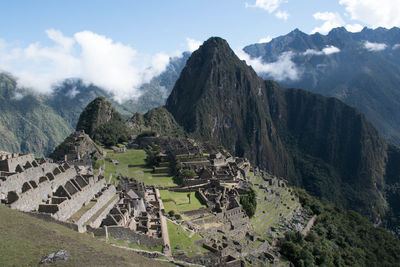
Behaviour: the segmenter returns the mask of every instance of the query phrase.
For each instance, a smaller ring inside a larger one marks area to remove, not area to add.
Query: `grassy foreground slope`
[[[92,237],[88,234],[81,234],[63,226],[53,223],[43,221],[22,213],[0,205],[0,234],[1,238],[0,247],[0,266],[36,266],[44,256],[62,249],[67,250],[71,255],[73,259],[58,262],[56,266],[155,266],[163,266],[163,263],[148,259],[129,251],[113,247],[103,242]]]

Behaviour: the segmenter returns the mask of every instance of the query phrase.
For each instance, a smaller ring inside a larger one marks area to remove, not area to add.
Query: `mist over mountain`
[[[317,93],[338,98],[347,104],[360,110],[387,139],[399,145],[400,141],[400,94],[399,86],[400,82],[400,29],[396,27],[389,29],[382,28],[372,29],[364,28],[361,32],[355,33],[348,32],[345,27],[332,29],[327,35],[315,34],[309,35],[296,29],[288,34],[274,39],[267,43],[249,45],[243,49],[251,58],[248,63],[259,63],[255,68],[259,75],[265,79],[278,79],[282,86],[301,88]],[[285,67],[290,66],[293,75],[280,75],[267,67],[271,65]],[[283,66],[282,58],[285,54],[287,60]]]
[[[258,77],[254,70],[236,56],[225,40],[218,38],[211,38],[190,56],[165,106],[192,137],[220,144],[236,155],[247,157],[259,166],[288,179],[291,183],[305,188],[314,195],[331,201],[344,207],[358,211],[378,222],[389,210],[385,192],[385,177],[388,160],[394,160],[393,154],[387,153],[388,144],[367,119],[357,110],[334,98],[329,98],[299,89],[285,89],[273,81],[265,81]],[[391,175],[394,183],[399,183],[399,173],[393,171]]]
[[[164,104],[190,53],[186,52],[180,57],[172,58],[165,71],[160,75],[152,79],[151,83],[145,84],[141,87],[142,95],[137,99],[127,101],[121,104],[113,100],[113,96],[107,91],[91,84],[87,85],[81,79],[68,79],[55,86],[51,95],[40,95],[27,88],[21,88],[17,86],[17,79],[10,74],[0,73],[0,100],[1,104],[0,129],[4,137],[0,142],[0,149],[12,152],[35,153],[39,155],[47,155],[75,129],[80,115],[84,108],[93,100],[99,96],[103,96],[110,100],[117,111],[126,119],[130,118],[134,113],[139,112],[143,113],[152,108],[158,107]]]

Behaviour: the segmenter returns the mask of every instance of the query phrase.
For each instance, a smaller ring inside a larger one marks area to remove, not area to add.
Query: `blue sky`
[[[45,44],[49,41],[45,33],[46,29],[57,29],[67,36],[71,36],[76,32],[87,30],[103,35],[116,41],[131,45],[136,49],[148,53],[165,52],[169,53],[186,48],[186,37],[202,41],[211,36],[219,36],[227,39],[233,48],[238,48],[253,43],[268,36],[274,37],[285,34],[296,28],[308,33],[322,23],[313,18],[313,14],[326,11],[344,13],[345,8],[336,1],[329,1],[294,0],[282,3],[277,10],[285,11],[290,15],[286,21],[275,16],[275,12],[269,13],[266,9],[246,7],[246,2],[252,6],[256,1],[227,0],[209,1],[205,0],[193,1],[156,1],[152,0],[140,1],[108,1],[104,0],[68,1],[41,0],[35,1],[28,0],[24,1],[2,1],[0,21],[1,25],[9,25],[0,29],[0,37],[10,42],[19,42],[26,45],[30,43],[39,41]]]
[[[185,50],[195,50],[201,42],[212,36],[219,36],[227,40],[236,52],[248,44],[267,41],[277,36],[284,35],[297,28],[307,33],[318,32],[325,34],[333,27],[344,26],[350,31],[359,31],[365,26],[373,28],[380,26],[389,28],[400,25],[400,0],[327,0],[323,1],[311,0],[194,0],[187,1],[163,0],[130,1],[126,0],[79,0],[60,1],[52,0],[15,0],[0,2],[0,71],[8,71],[18,78],[19,85],[33,88],[43,93],[49,93],[55,83],[70,77],[79,77],[85,81],[108,89],[122,99],[136,97],[140,92],[136,89],[164,70],[169,61],[169,57],[178,56]]]

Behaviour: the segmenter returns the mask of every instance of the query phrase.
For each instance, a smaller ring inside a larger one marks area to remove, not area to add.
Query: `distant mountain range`
[[[366,28],[357,33],[351,33],[342,27],[331,30],[328,35],[315,34],[309,35],[302,32],[297,29],[286,35],[274,39],[270,42],[250,45],[244,48],[245,52],[253,58],[260,58],[262,63],[267,64],[278,61],[281,55],[286,55],[294,63],[292,71],[297,71],[298,79],[293,75],[292,79],[284,79],[280,81],[281,85],[288,88],[292,87],[301,88],[328,96],[335,97],[350,105],[359,109],[388,140],[400,146],[400,29],[395,27],[391,29],[378,28],[374,30]],[[258,72],[263,79],[277,79],[275,74]]]
[[[17,87],[16,79],[11,75],[6,73],[0,73],[0,132],[3,137],[0,141],[0,150],[12,152],[28,152],[40,155],[47,155],[75,129],[80,114],[89,102],[100,96],[104,96],[111,101],[122,116],[127,119],[137,112],[143,113],[152,108],[161,106],[164,104],[190,53],[184,52],[182,57],[172,58],[165,71],[150,82],[140,87],[143,93],[138,99],[127,101],[122,104],[112,101],[112,95],[103,89],[93,85],[87,85],[78,79],[69,79],[64,81],[56,87],[51,95],[40,95],[29,89]]]

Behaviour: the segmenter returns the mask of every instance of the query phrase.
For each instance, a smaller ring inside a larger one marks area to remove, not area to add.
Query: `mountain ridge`
[[[287,79],[279,82],[285,87],[304,88],[309,91],[337,98],[349,105],[358,108],[369,119],[385,138],[398,145],[400,144],[400,116],[397,112],[400,108],[400,92],[397,88],[400,81],[400,50],[398,45],[400,41],[400,28],[395,27],[390,29],[378,28],[374,30],[366,28],[357,33],[348,32],[345,27],[332,29],[326,36],[318,33],[309,35],[298,30],[276,38],[267,43],[248,45],[243,50],[253,58],[259,58],[263,64],[268,64],[277,60],[282,53],[291,51],[291,60],[299,75],[298,79]],[[270,79],[274,77],[266,73],[258,73],[263,79]],[[323,52],[326,48],[332,46],[336,48],[334,52]],[[371,47],[369,49],[367,41]]]

